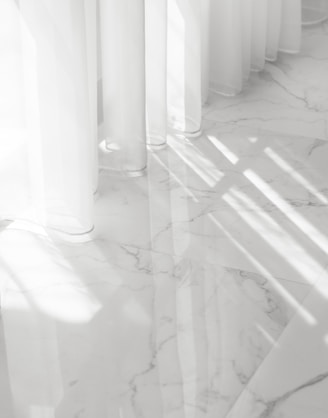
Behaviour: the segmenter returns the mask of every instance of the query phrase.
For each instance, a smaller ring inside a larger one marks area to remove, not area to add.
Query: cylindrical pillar
[[[201,74],[202,64],[201,41],[201,11],[200,0],[173,0],[169,2],[168,13],[168,118],[170,127],[179,132],[189,135],[199,135],[201,130],[201,106],[202,102],[201,93]]]
[[[145,87],[145,17],[144,0],[100,0],[101,50],[102,80],[103,110],[103,141],[100,147],[100,166],[105,169],[118,171],[133,175],[138,174],[144,170],[146,165]]]
[[[92,172],[94,165],[92,156],[94,145],[90,124],[90,117],[86,39],[85,3],[78,0],[57,1],[53,0],[31,0],[17,2],[5,1],[11,8],[3,10],[14,23],[11,30],[15,30],[15,44],[11,50],[12,55],[19,57],[21,64],[16,68],[19,76],[8,74],[9,80],[14,76],[18,81],[14,91],[20,98],[19,114],[20,122],[8,127],[7,135],[16,143],[17,155],[22,154],[22,165],[15,171],[14,178],[21,178],[20,187],[15,190],[15,195],[28,194],[28,201],[16,212],[17,200],[14,196],[10,202],[15,210],[14,218],[22,218],[36,222],[68,234],[84,234],[93,228]],[[17,112],[14,106],[10,111],[13,116]]]
[[[145,0],[145,6],[146,48],[146,110],[147,132],[147,141],[149,145],[155,148],[166,144],[167,127],[167,0]]]

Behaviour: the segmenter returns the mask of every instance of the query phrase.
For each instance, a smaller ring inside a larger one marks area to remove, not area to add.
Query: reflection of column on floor
[[[193,263],[190,259],[176,261],[174,270],[174,274],[177,284],[177,312],[178,334],[178,341],[180,360],[183,379],[184,408],[186,417],[193,416],[197,418],[206,417],[208,404],[208,363],[209,359],[208,354],[209,346],[208,333],[207,310],[210,306],[206,306],[205,291],[205,286],[209,284],[202,268],[198,263]]]
[[[218,310],[218,304],[216,276],[218,269],[206,269],[202,263],[202,255],[198,240],[199,222],[195,228],[188,221],[199,207],[199,203],[188,186],[188,168],[179,163],[174,153],[162,151],[150,157],[149,176],[149,197],[152,243],[153,247],[152,258],[153,276],[155,292],[154,303],[154,330],[157,364],[158,364],[163,405],[164,417],[185,418],[191,416],[198,418],[207,416],[208,411],[217,410],[217,402],[219,394],[220,374],[220,349]],[[191,261],[189,257],[195,255],[196,250],[199,263]],[[155,176],[160,173],[164,177],[160,183]]]
[[[165,256],[157,254],[153,257],[155,292],[154,311],[156,331],[157,360],[159,367],[160,381],[163,400],[164,417],[186,418],[191,416],[197,418],[225,416],[221,412],[225,412],[220,401],[225,383],[229,390],[230,381],[226,382],[227,376],[222,376],[222,363],[221,348],[223,344],[221,334],[222,322],[220,307],[223,300],[221,296],[218,281],[220,276],[221,269],[200,264],[187,259],[176,257]]]
[[[10,418],[14,416],[13,400],[12,396],[8,366],[8,360],[7,351],[4,332],[3,318],[0,318],[0,362],[1,366],[0,371],[0,417]],[[3,296],[5,288],[1,287],[1,296]],[[1,306],[1,307],[3,311],[3,306]]]
[[[148,180],[149,216],[151,239],[151,249],[156,251],[183,256],[188,250],[190,243],[190,239],[189,234],[182,231],[184,227],[188,229],[189,212],[187,199],[188,195],[188,189],[183,185],[186,180],[185,167],[180,163],[178,168],[176,164],[173,160],[169,149],[150,154],[149,162]],[[184,189],[180,187],[184,186]]]
[[[181,373],[181,368],[177,337],[178,333],[177,314],[177,278],[173,275],[174,268],[174,264],[172,256],[153,253],[152,256],[154,295],[153,315],[154,319],[154,340],[156,359],[156,364],[158,365],[160,389],[162,397],[163,411],[163,418],[184,418],[183,377]]]
[[[103,141],[100,151],[100,165],[106,169],[130,172],[137,172],[144,169],[146,164],[145,98],[145,28],[144,21],[145,17],[144,0],[136,0],[132,2],[128,0],[100,0],[101,50],[103,113],[104,118],[103,131]]]
[[[213,282],[208,281],[201,267],[193,265],[190,260],[153,253],[153,272],[155,292],[154,305],[154,328],[156,360],[158,365],[163,406],[163,413],[165,418],[186,418],[190,416],[198,418],[207,416],[210,382],[209,369],[212,374],[218,373],[218,326],[216,314],[217,308]]]
[[[168,150],[165,149],[150,155],[148,175],[149,217],[150,222],[152,259],[152,269],[154,288],[154,341],[156,357],[159,372],[160,388],[162,396],[163,410],[163,418],[185,418],[184,409],[183,378],[181,371],[180,355],[178,341],[177,306],[177,292],[179,277],[174,273],[175,267],[174,254],[183,253],[187,250],[189,242],[181,241],[181,234],[179,234],[179,220],[188,219],[188,205],[181,194],[180,187],[174,187],[175,175],[172,169]]]

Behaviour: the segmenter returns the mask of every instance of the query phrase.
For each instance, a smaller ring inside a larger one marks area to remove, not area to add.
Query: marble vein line
[[[325,372],[311,379],[295,388],[290,390],[284,394],[272,400],[266,402],[263,400],[256,398],[256,402],[260,402],[265,404],[265,410],[261,414],[259,418],[269,418],[277,407],[296,393],[302,390],[320,383],[328,378],[328,372]]]

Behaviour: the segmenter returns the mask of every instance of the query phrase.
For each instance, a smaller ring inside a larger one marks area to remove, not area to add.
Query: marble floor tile
[[[147,176],[128,178],[101,175],[95,210],[95,230],[83,244],[66,242],[40,227],[22,222],[0,223],[0,279],[1,301],[0,336],[0,417],[7,418],[265,418],[327,417],[327,354],[328,334],[325,318],[328,293],[328,145],[327,141],[328,101],[328,23],[304,30],[302,52],[297,56],[281,54],[277,63],[268,63],[263,73],[253,74],[248,87],[239,97],[225,98],[212,95],[204,111],[203,134],[195,140],[169,134],[167,148],[155,152],[149,150]]]
[[[45,231],[25,231],[14,223],[0,233],[2,293],[3,355],[9,367],[2,371],[0,383],[9,390],[9,395],[0,406],[1,416],[16,417],[106,417],[202,417],[225,416],[275,343],[295,313],[295,307],[289,304],[279,291],[279,287],[291,293],[299,305],[311,288],[303,284],[281,280],[275,285],[264,277],[236,269],[160,253],[107,241],[93,241],[79,245],[59,242]]]
[[[253,132],[249,129],[217,126],[206,131],[200,140],[183,142],[170,136],[167,149],[150,155],[149,171],[147,177],[135,179],[117,179],[114,183],[110,177],[103,177],[99,188],[100,198],[97,207],[97,221],[95,239],[116,242],[171,255],[192,258],[210,263],[242,269],[311,285],[325,272],[328,260],[328,190],[326,181],[328,149],[327,141],[296,136],[285,136],[261,131]]]
[[[311,292],[303,303],[303,307],[309,311],[315,319],[315,323],[309,325],[298,313],[288,325],[259,369],[228,415],[227,418],[241,418],[245,417],[260,418],[292,418],[296,416],[302,418],[310,417],[323,418],[327,416],[328,410],[327,392],[328,388],[328,343],[327,310],[327,289],[328,283],[326,279],[319,281],[317,288]]]

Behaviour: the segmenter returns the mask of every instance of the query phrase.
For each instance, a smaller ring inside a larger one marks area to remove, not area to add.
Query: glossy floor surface
[[[0,334],[0,418],[326,418],[328,414],[328,135],[328,28],[326,24],[304,30],[302,53],[296,56],[281,55],[277,63],[268,63],[264,72],[254,74],[241,96],[229,98],[212,95],[204,111],[204,132],[199,139],[182,139],[170,134],[166,149],[150,153],[147,177],[125,178],[101,175],[96,211],[96,228],[89,242],[76,244],[59,241],[41,228],[33,228],[18,222],[3,224],[0,233],[2,315]]]

